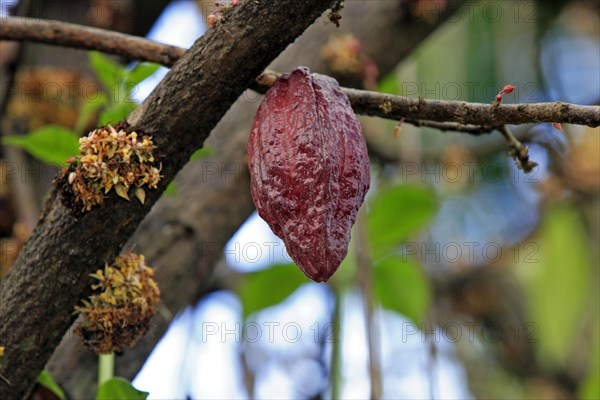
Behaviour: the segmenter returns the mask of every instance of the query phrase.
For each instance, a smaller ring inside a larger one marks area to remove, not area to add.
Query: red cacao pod
[[[267,222],[275,234],[282,239],[292,259],[307,276],[315,281],[327,281],[337,269],[347,253],[350,237],[350,231],[370,184],[369,164],[367,150],[360,126],[347,97],[333,78],[312,73],[305,67],[299,67],[289,74],[282,75],[268,91],[256,114],[247,148],[253,200],[260,216]]]

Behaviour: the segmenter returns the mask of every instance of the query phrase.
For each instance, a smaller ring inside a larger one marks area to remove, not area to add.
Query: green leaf
[[[434,194],[423,186],[413,185],[399,185],[378,190],[370,202],[367,220],[367,224],[372,253],[375,259],[385,255],[393,248],[423,227],[434,215],[437,208],[437,202]]]
[[[465,71],[471,82],[477,82],[481,87],[486,88],[497,86],[498,90],[503,86],[497,85],[496,78],[496,70],[498,65],[501,65],[497,59],[498,51],[496,43],[496,33],[498,29],[495,24],[491,24],[485,13],[480,13],[472,19],[467,26],[466,38]],[[464,100],[473,102],[484,103],[488,103],[494,99],[495,93],[491,89],[488,94],[486,90],[467,90]]]
[[[81,132],[87,125],[91,117],[99,108],[107,103],[107,99],[105,95],[101,93],[97,93],[97,98],[93,101],[88,100],[82,107],[80,111],[79,116],[75,128],[75,132]]]
[[[415,323],[419,323],[424,320],[427,311],[432,297],[432,291],[428,280],[425,274],[419,266],[411,259],[403,259],[400,257],[389,257],[382,260],[375,265],[373,272],[373,276],[374,294],[382,307],[388,309],[395,311],[409,318]]]
[[[79,138],[71,131],[63,127],[52,125],[47,125],[31,132],[29,134],[20,136],[8,136],[2,137],[2,144],[23,148],[35,157],[46,163],[55,165],[64,166],[68,158],[74,156],[79,153]]]
[[[89,59],[91,67],[101,82],[109,92],[113,92],[122,81],[125,75],[125,69],[105,56],[101,53],[92,50],[89,54]]]
[[[331,278],[328,283],[331,287],[340,292],[344,290],[354,288],[356,284],[357,276],[357,270],[356,243],[357,239],[356,224],[352,230],[350,241],[348,248],[347,254],[338,268]]]
[[[125,81],[126,87],[130,88],[138,84],[150,76],[161,66],[158,64],[146,62],[142,62],[137,64],[133,69],[126,74]]]
[[[550,369],[564,367],[582,321],[586,308],[590,306],[590,300],[592,276],[589,257],[588,240],[585,229],[576,210],[571,207],[561,206],[548,210],[540,225],[538,235],[534,240],[524,245],[519,244],[513,245],[513,254],[516,264],[516,273],[523,285],[528,299],[530,326],[523,339],[537,344],[540,363]]]
[[[176,196],[177,192],[176,185],[175,181],[171,181],[165,190],[164,193],[164,195],[169,197]]]
[[[99,125],[105,125],[111,123],[115,123],[124,119],[135,109],[136,105],[134,102],[123,102],[114,104],[102,112],[99,119]]]
[[[584,400],[593,400],[600,399],[600,324],[600,320],[596,319],[595,328],[593,332],[594,342],[595,342],[590,353],[591,357],[590,361],[591,363],[588,375],[579,386],[579,394],[578,398]]]
[[[120,377],[116,377],[108,380],[101,385],[97,394],[96,400],[144,400],[148,397],[149,393],[135,389],[130,382]]]
[[[282,265],[275,265],[267,269],[249,274],[242,285],[239,294],[242,303],[244,318],[247,318],[250,314],[280,303],[290,295],[303,284],[308,283],[308,278],[293,264],[286,264]]]
[[[215,148],[208,146],[204,146],[204,147],[194,152],[190,157],[190,161],[193,161],[201,158],[210,156],[214,154],[215,154],[216,150]]]
[[[392,72],[385,76],[379,83],[377,91],[382,93],[395,94],[399,94],[400,91],[398,81],[398,76],[396,71],[392,71]]]
[[[66,399],[65,395],[63,391],[60,386],[56,383],[50,374],[44,369],[40,374],[36,380],[36,382],[44,386],[54,393],[59,399],[64,400]]]

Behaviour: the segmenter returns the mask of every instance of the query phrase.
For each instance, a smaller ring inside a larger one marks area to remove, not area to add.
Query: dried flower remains
[[[106,264],[104,268],[91,275],[97,282],[92,285],[95,294],[82,301],[83,305],[75,307],[75,311],[82,314],[84,318],[83,323],[77,326],[75,333],[82,337],[85,345],[97,354],[107,354],[113,352],[121,352],[124,347],[132,347],[139,338],[147,331],[151,317],[155,314],[156,306],[160,299],[160,292],[156,283],[153,278],[153,269],[146,264],[144,256],[131,253],[124,256],[117,257],[113,265]]]
[[[83,205],[83,210],[88,211],[94,206],[102,204],[109,191],[114,188],[116,194],[129,201],[130,188],[134,188],[133,192],[137,199],[143,204],[145,200],[145,192],[142,186],[146,185],[151,188],[156,188],[161,178],[160,172],[161,166],[157,167],[153,165],[154,161],[153,151],[155,147],[150,136],[145,135],[139,138],[136,132],[128,133],[121,129],[118,131],[109,125],[95,130],[79,140],[80,146],[80,153],[72,162],[72,167],[67,170],[68,176],[67,181],[71,185],[76,200]]]

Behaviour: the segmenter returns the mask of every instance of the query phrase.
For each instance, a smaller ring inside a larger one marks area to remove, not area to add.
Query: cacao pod
[[[360,126],[347,97],[340,89],[335,79],[319,74],[313,74],[305,67],[299,67],[289,74],[283,75],[267,92],[256,114],[247,148],[251,183],[251,194],[259,214],[268,224],[276,235],[282,239],[290,256],[301,270],[314,281],[327,281],[337,269],[347,254],[351,229],[370,184],[369,163],[366,145]]]

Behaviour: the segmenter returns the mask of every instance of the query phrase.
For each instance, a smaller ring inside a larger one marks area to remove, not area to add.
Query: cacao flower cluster
[[[251,182],[251,193],[259,214],[268,224],[276,235],[282,239],[292,259],[307,276],[317,282],[326,281],[331,277],[346,256],[350,239],[350,232],[370,184],[369,162],[366,145],[361,128],[348,99],[334,79],[320,74],[313,74],[305,67],[299,67],[289,74],[283,75],[268,91],[256,114],[247,148]]]
[[[134,194],[143,205],[145,198],[145,192],[142,187],[146,185],[151,188],[156,188],[160,178],[160,168],[153,166],[154,160],[153,151],[155,147],[150,136],[139,137],[136,132],[127,133],[122,129],[118,131],[109,125],[105,128],[100,128],[90,132],[88,136],[80,138],[80,153],[72,161],[72,168],[68,176],[68,182],[71,186],[77,201],[83,204],[83,209],[89,211],[92,207],[103,203],[105,195],[112,189],[122,198],[129,200],[128,194],[130,187],[134,187]]]
[[[121,352],[126,347],[132,347],[141,336],[148,330],[150,320],[155,313],[157,304],[160,299],[160,292],[153,277],[154,273],[153,269],[146,264],[144,256],[131,253],[123,256],[117,257],[113,265],[106,264],[104,268],[91,275],[97,282],[91,288],[97,292],[82,302],[82,306],[75,306],[75,311],[85,316],[83,323],[77,326],[75,333],[83,338],[84,345],[97,354],[108,354],[112,352]]]

